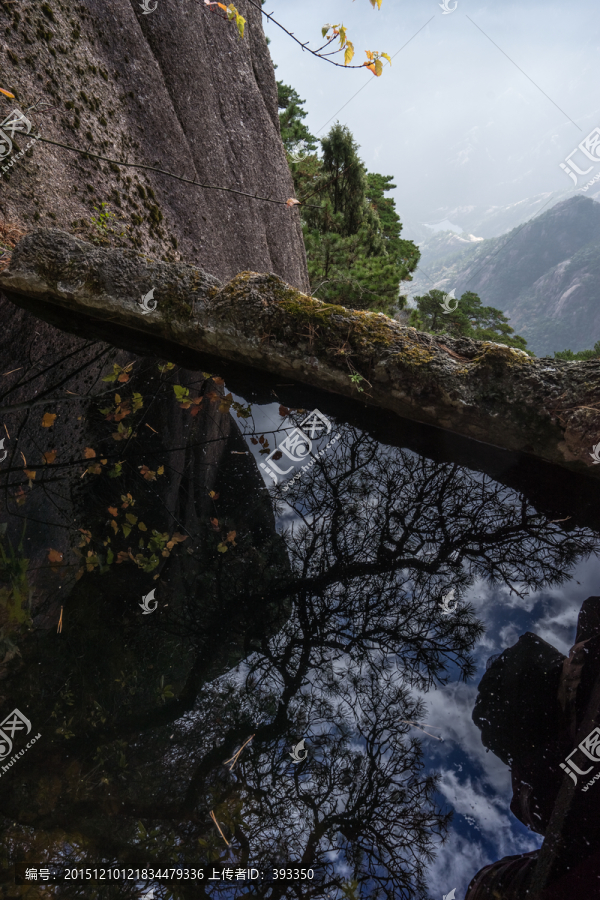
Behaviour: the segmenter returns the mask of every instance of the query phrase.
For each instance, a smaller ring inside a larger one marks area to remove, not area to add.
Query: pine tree
[[[297,193],[300,200],[318,208],[303,207],[303,226],[311,288],[321,299],[351,308],[391,312],[405,304],[399,293],[400,280],[409,278],[421,255],[413,242],[400,240],[401,224],[395,210],[394,201],[383,196],[391,181],[390,176],[368,175],[358,153],[358,147],[349,129],[337,123],[321,141],[323,152],[322,160],[313,154],[292,165]]]
[[[293,152],[299,144],[303,144],[306,150],[313,151],[317,149],[317,140],[303,123],[303,119],[308,115],[301,105],[306,101],[301,99],[295,89],[281,81],[277,81],[278,99],[278,108],[284,111],[279,113],[281,135],[286,151]]]
[[[380,219],[384,243],[387,251],[390,256],[404,265],[406,273],[401,276],[401,280],[412,280],[410,273],[415,269],[420,257],[420,252],[415,244],[411,241],[399,238],[403,227],[396,210],[394,198],[384,197],[384,192],[392,190],[397,187],[393,182],[392,176],[385,176],[370,172],[367,176],[367,198],[375,207]]]
[[[596,341],[594,348],[575,352],[569,349],[554,352],[554,358],[561,359],[568,361],[583,361],[591,359],[595,359],[600,357],[600,341]]]
[[[447,334],[453,337],[468,337],[474,340],[491,341],[526,351],[527,341],[521,336],[514,334],[514,330],[508,323],[508,318],[499,310],[493,307],[483,307],[478,295],[473,292],[465,292],[458,302],[454,301],[456,309],[450,313],[445,309],[444,302],[449,295],[444,291],[433,289],[428,294],[414,298],[418,308],[410,313],[409,325],[432,334]]]

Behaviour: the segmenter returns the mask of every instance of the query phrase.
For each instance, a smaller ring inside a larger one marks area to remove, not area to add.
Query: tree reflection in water
[[[144,868],[287,865],[292,861],[316,871],[314,882],[236,887],[236,896],[425,898],[427,867],[451,820],[434,802],[435,778],[424,774],[420,739],[408,736],[408,722],[422,721],[424,708],[410,693],[474,675],[471,651],[483,632],[472,607],[461,599],[477,577],[504,584],[518,594],[563,581],[575,562],[599,548],[592,531],[550,522],[510,488],[453,464],[435,464],[410,452],[385,447],[351,426],[337,426],[343,435],[335,451],[320,459],[285,495],[280,486],[270,490],[278,531],[254,463],[236,469],[230,455],[221,455],[211,489],[221,498],[217,529],[235,529],[235,546],[218,550],[212,512],[194,482],[194,468],[168,489],[146,484],[145,516],[162,516],[170,533],[174,516],[189,539],[161,564],[158,613],[143,618],[136,605],[149,588],[149,577],[130,562],[84,573],[66,598],[64,633],[40,627],[19,634],[19,655],[4,661],[3,714],[17,706],[44,736],[0,781],[4,862]],[[140,888],[132,884],[62,886],[54,888],[56,897],[138,897]],[[111,499],[99,482],[78,500],[76,527],[88,529]],[[174,899],[232,893],[232,886],[188,881],[168,886]],[[207,429],[192,438],[177,435],[164,450],[200,454]],[[309,758],[295,765],[289,750],[305,738]],[[454,615],[444,615],[439,604],[451,588],[458,606]],[[126,469],[118,491],[125,496],[138,485]],[[229,425],[226,448],[244,447],[240,434]],[[166,886],[156,882],[155,897],[165,896]],[[26,896],[45,896],[34,885]]]

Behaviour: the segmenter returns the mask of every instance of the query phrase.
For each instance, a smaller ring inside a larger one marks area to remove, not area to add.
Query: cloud
[[[514,829],[514,818],[508,807],[504,798],[497,795],[491,796],[485,792],[481,781],[468,777],[462,782],[453,770],[447,769],[441,772],[441,780],[438,789],[458,813],[472,818],[481,832],[497,849],[499,858],[507,855],[528,852],[541,846],[541,837],[533,833],[525,835]]]

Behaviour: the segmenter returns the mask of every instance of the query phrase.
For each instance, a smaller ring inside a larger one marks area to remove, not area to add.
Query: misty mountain
[[[484,304],[498,308],[508,315],[515,330],[527,339],[529,347],[540,357],[567,348],[578,350],[591,348],[600,337],[600,204],[587,197],[576,195],[557,204],[535,218],[501,236],[483,240],[472,235],[437,232],[420,245],[422,259],[411,286],[411,297],[436,287],[448,291],[455,290],[458,297],[466,290],[477,292]]]
[[[427,242],[433,232],[450,231],[460,234],[470,233],[486,238],[496,237],[504,234],[556,205],[573,196],[573,188],[544,192],[501,206],[485,206],[474,204],[451,207],[437,207],[428,211],[420,222],[415,222],[405,216],[404,222],[406,231],[410,233],[411,238],[419,242]],[[600,188],[596,184],[586,196],[600,200]]]

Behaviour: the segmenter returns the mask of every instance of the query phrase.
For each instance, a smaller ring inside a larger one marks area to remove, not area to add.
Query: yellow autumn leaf
[[[164,473],[164,464],[157,469],[157,474],[159,475],[163,475]]]
[[[85,448],[84,449],[84,458],[89,459],[95,458],[96,457],[96,453],[92,448],[88,447],[87,447]]]
[[[52,427],[57,417],[57,414],[49,413],[45,413],[42,419],[41,425],[45,428],[48,428]]]
[[[36,478],[36,471],[25,469],[24,468],[24,472],[27,477],[30,481]]]
[[[51,450],[43,453],[43,459],[44,463],[48,464],[52,464],[55,460],[57,455],[57,450]]]
[[[49,549],[48,554],[48,559],[51,565],[52,571],[57,571],[64,558],[64,554],[61,552],[54,549]]]
[[[0,89],[0,93],[4,94],[7,97],[11,99],[15,99],[15,95],[3,89]]]
[[[346,47],[344,57],[344,64],[347,65],[351,62],[354,56],[355,51],[354,50],[354,46],[352,42],[348,41],[346,44]]]

